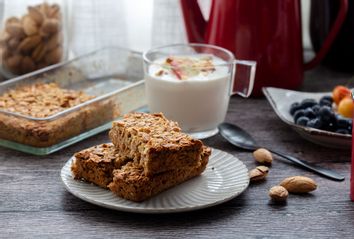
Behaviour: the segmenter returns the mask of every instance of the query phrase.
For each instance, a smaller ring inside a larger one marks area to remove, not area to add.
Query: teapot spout
[[[204,36],[207,22],[205,20],[203,16],[200,8],[198,4],[197,0],[180,0],[184,21],[188,39],[189,42],[200,43],[205,43]]]

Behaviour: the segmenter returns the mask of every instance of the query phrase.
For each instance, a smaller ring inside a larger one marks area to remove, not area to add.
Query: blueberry
[[[324,96],[320,99],[320,103],[322,100],[330,101],[329,102],[333,103],[333,99],[332,96]]]
[[[317,115],[319,112],[320,108],[321,108],[319,104],[316,104],[313,106],[312,107],[313,112]]]
[[[347,127],[346,128],[349,132],[349,134],[352,134],[352,122],[353,124],[352,119],[349,118],[349,120],[347,117],[346,121],[347,119]]]
[[[350,134],[348,130],[346,129],[339,129],[335,131],[336,133],[345,134]]]
[[[313,112],[312,108],[306,108],[304,111],[304,115],[310,119],[312,119],[316,117],[316,115],[314,111]]]
[[[304,110],[300,109],[302,110],[298,110],[295,112],[293,118],[294,116],[294,122],[296,122],[298,118],[302,117],[300,116],[305,116],[305,114]]]
[[[331,107],[332,106],[332,102],[329,101],[325,99],[321,99],[323,100],[320,100],[319,104],[321,105],[319,106],[327,106]]]
[[[349,120],[339,115],[336,115],[336,120],[338,128],[348,128],[351,122],[349,122]]]
[[[302,116],[298,118],[296,122],[296,124],[304,126],[306,126],[309,120],[309,118],[305,116]]]
[[[290,111],[289,111],[291,115],[295,115],[294,114],[297,110],[301,109],[301,104],[299,102],[296,102],[292,103],[290,107]]]
[[[328,131],[335,132],[338,128],[336,124],[337,123],[329,122],[323,122],[322,120],[322,125],[321,129],[327,130]]]
[[[305,99],[301,102],[301,106],[303,109],[314,106],[314,105],[318,103],[313,99]]]
[[[316,118],[312,119],[308,121],[306,126],[309,127],[319,129],[322,127],[322,123],[320,119],[319,118]]]
[[[326,106],[322,106],[319,111],[319,113],[318,113],[320,117],[323,122],[334,122],[335,120],[335,115],[331,108],[332,107]]]

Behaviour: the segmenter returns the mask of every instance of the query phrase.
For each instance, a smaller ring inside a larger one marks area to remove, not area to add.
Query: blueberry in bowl
[[[351,149],[352,141],[352,122],[349,107],[347,106],[352,106],[352,113],[354,110],[353,103],[348,101],[352,99],[347,93],[352,91],[349,89],[343,92],[342,90],[335,94],[332,92],[306,92],[270,87],[265,87],[262,89],[265,96],[275,113],[281,121],[289,126],[302,137],[306,140],[319,145],[331,148],[344,149]],[[308,106],[309,109],[311,104],[312,111],[302,107]],[[341,103],[342,108],[338,106]],[[343,114],[349,112],[346,116]],[[305,118],[298,119],[301,117],[307,117]],[[330,108],[322,108],[325,106]],[[345,98],[347,102],[343,101]],[[299,124],[296,123],[297,120]]]
[[[314,99],[308,98],[305,99],[300,102],[295,102],[290,105],[289,113],[293,118],[295,124],[316,129],[329,131],[341,134],[351,134],[352,126],[352,119],[348,118],[342,116],[334,110],[332,96],[327,95],[320,98],[318,102]]]

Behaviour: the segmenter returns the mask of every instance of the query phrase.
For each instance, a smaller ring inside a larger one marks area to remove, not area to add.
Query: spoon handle
[[[286,155],[285,154],[268,149],[270,151],[274,154],[275,154],[284,158],[300,166],[318,174],[337,181],[342,181],[346,178],[345,177],[332,170],[321,167],[315,165],[309,164],[309,163],[299,159],[292,156]]]

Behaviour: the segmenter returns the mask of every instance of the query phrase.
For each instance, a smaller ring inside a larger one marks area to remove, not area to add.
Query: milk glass
[[[184,132],[200,139],[210,137],[218,133],[217,126],[224,121],[227,112],[230,96],[236,94],[247,97],[251,94],[254,82],[256,62],[252,61],[236,60],[233,53],[223,48],[211,45],[203,44],[175,44],[151,49],[143,54],[144,62],[145,81],[147,101],[150,112],[161,112],[170,120],[177,121]],[[241,65],[242,69],[242,75],[237,75],[236,69],[236,65]]]

